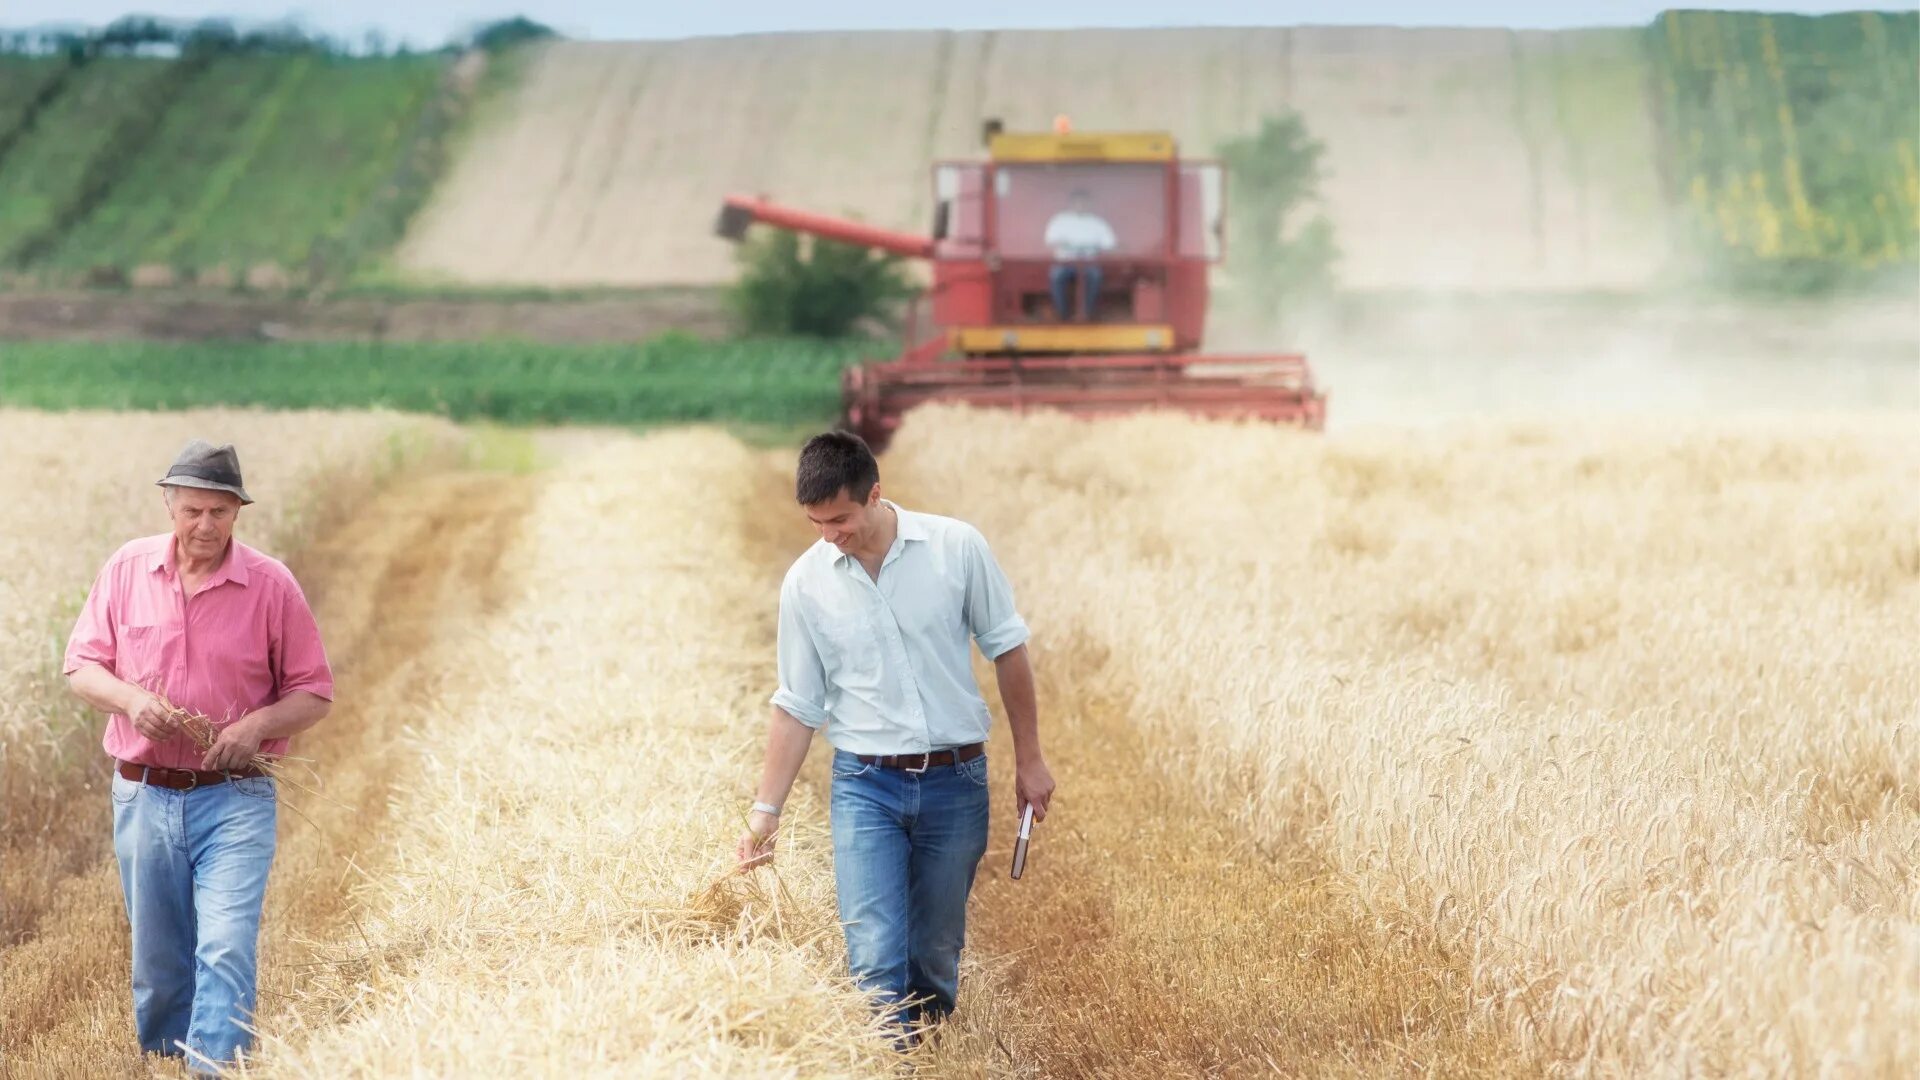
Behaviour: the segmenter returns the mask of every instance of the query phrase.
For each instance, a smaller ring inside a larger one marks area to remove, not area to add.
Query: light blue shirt
[[[972,676],[969,637],[993,660],[1026,642],[1030,632],[1015,607],[1011,586],[977,528],[955,519],[907,511],[882,500],[898,514],[897,534],[875,581],[856,558],[821,540],[804,552],[787,573],[780,594],[777,649],[779,688],[770,701],[810,728],[825,726],[827,739],[835,748],[858,754],[914,754],[987,740],[991,716]]]

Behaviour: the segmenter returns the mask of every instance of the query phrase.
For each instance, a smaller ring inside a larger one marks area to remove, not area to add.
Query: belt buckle
[[[903,771],[912,775],[921,775],[928,771],[930,765],[931,751],[922,753],[923,762],[921,767],[917,769],[907,768],[903,767]]]
[[[189,778],[189,782],[186,787],[179,789],[185,792],[189,792],[196,789],[199,783],[197,771],[192,770],[173,770],[176,772],[185,773]]]

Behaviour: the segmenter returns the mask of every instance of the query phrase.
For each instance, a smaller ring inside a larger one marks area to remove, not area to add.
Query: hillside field
[[[107,283],[241,285],[272,291],[336,277],[389,249],[432,182],[437,140],[449,124],[448,60],[440,56],[348,57],[306,50],[169,59],[101,54],[76,64],[30,56],[0,55],[0,265],[12,279],[30,284]]]
[[[930,227],[930,161],[977,155],[980,123],[994,116],[1016,129],[1045,129],[1062,113],[1079,128],[1172,130],[1187,155],[1205,157],[1281,109],[1297,110],[1326,149],[1321,199],[1340,246],[1339,280],[1349,289],[1508,292],[1655,291],[1690,282],[1790,288],[1909,275],[1920,246],[1920,179],[1912,133],[1920,124],[1914,76],[1920,15],[1865,13],[1808,18],[1680,11],[1643,28],[1542,32],[1344,27],[758,35],[673,42],[551,43],[524,57],[525,73],[473,137],[397,254],[400,265],[430,278],[495,283],[721,282],[732,277],[731,253],[708,229],[721,195],[737,190],[919,232]]]
[[[539,42],[499,54],[356,57],[303,49],[161,59],[104,53],[79,64],[24,54],[0,54],[0,267],[25,284],[129,283],[280,291],[371,279],[399,287],[569,288],[716,285],[734,277],[733,250],[709,228],[722,195],[746,191],[906,230],[930,227],[930,162],[976,155],[983,120],[1042,130],[1064,114],[1079,128],[1171,130],[1188,156],[1206,158],[1283,110],[1296,110],[1325,149],[1319,202],[1335,229],[1340,285],[1361,292],[1646,294],[1699,286],[1797,293],[1873,287],[1910,292],[1920,248],[1919,14],[1862,12],[1816,17],[1671,11],[1644,27],[1545,32],[1361,27],[772,34],[645,42]]]

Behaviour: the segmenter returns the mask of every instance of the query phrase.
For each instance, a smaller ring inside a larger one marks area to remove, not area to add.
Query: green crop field
[[[0,55],[0,154],[15,137],[31,104],[49,84],[66,72],[70,64],[66,57]]]
[[[1709,266],[1757,282],[1809,287],[1914,262],[1920,254],[1920,160],[1916,160],[1916,126],[1920,124],[1920,14],[1855,13],[1817,17],[1672,11],[1656,23],[1654,45],[1664,92],[1672,162],[1695,238]]]
[[[163,264],[190,271],[215,265],[238,269],[261,262],[300,266],[321,248],[331,250],[383,192],[445,67],[439,57],[349,58],[315,52],[290,55],[244,55],[219,59],[183,94],[106,200],[68,234],[48,260],[60,268]]]
[[[282,89],[296,89],[308,57],[249,56],[219,62],[184,90],[142,151],[129,162],[129,179],[115,184],[105,201],[67,233],[54,253],[55,260],[72,265],[127,265],[168,259],[147,257],[149,251],[177,245],[187,230],[181,211],[200,195],[218,194],[208,175],[231,156],[232,146],[247,135],[249,119]]]
[[[110,150],[128,118],[149,105],[171,71],[169,61],[140,58],[112,58],[93,61],[74,73],[60,93],[39,116],[32,130],[23,133],[0,166],[0,261],[14,260],[31,242],[63,224],[97,158]]]
[[[677,334],[634,345],[555,346],[508,342],[407,344],[345,343],[174,344],[148,343],[44,343],[0,345],[0,404],[45,408],[178,409],[221,405],[278,408],[387,408],[518,423],[575,422],[638,425],[672,422],[736,422],[759,425],[825,424],[838,413],[840,370],[863,355],[886,351],[875,343],[763,340],[708,342]]]

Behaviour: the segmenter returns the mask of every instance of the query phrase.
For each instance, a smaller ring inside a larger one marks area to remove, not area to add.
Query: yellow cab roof
[[[1177,158],[1177,145],[1171,134],[1164,132],[1051,132],[1017,133],[1001,132],[993,135],[989,143],[989,158],[996,162],[1070,162],[1075,161],[1130,162],[1168,161]]]

